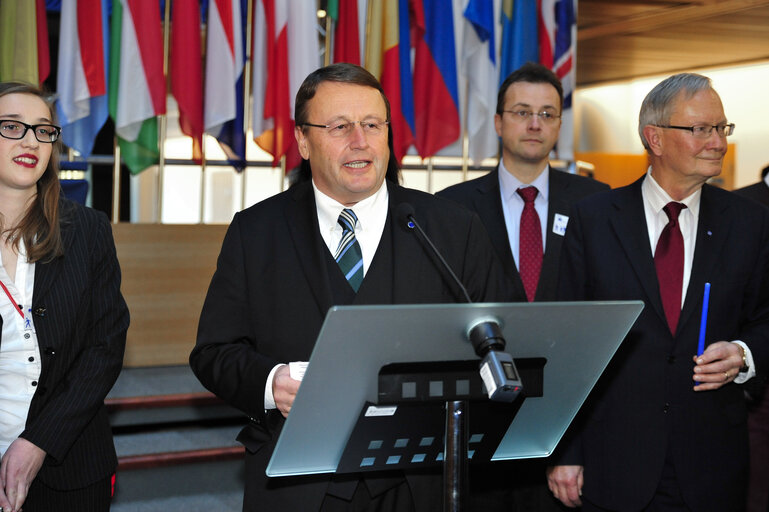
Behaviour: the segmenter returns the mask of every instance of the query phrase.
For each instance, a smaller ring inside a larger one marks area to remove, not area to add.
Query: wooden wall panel
[[[124,363],[125,367],[172,365],[187,364],[189,353],[194,346],[199,315],[216,262],[227,225],[169,225],[147,224],[117,224],[112,226],[122,273],[122,292],[128,305],[131,317]]]

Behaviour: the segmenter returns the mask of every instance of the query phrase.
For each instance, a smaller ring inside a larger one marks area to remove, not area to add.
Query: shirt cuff
[[[265,388],[264,397],[264,410],[276,409],[276,405],[274,400],[273,391],[273,386],[272,386],[275,374],[280,367],[285,366],[285,364],[279,364],[274,367],[268,375]]]
[[[748,367],[748,371],[744,372],[740,372],[734,380],[735,384],[741,384],[747,381],[756,375],[756,371],[752,353],[748,347],[743,341],[739,340],[735,340],[732,342],[741,346],[745,351],[746,360]]]

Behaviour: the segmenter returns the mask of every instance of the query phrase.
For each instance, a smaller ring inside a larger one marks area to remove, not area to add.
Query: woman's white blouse
[[[39,345],[31,313],[31,308],[34,285],[35,265],[27,262],[25,248],[22,240],[19,247],[19,254],[17,262],[15,280],[11,279],[2,264],[2,258],[0,254],[0,278],[15,302],[21,305],[24,313],[23,319],[4,291],[0,287],[0,315],[3,321],[0,342],[0,457],[4,454],[8,447],[24,429],[30,404],[36,389],[41,370]]]

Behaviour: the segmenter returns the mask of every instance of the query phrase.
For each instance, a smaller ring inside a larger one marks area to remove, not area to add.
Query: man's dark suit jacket
[[[564,242],[558,298],[565,300],[644,300],[644,309],[605,371],[572,427],[571,439],[561,442],[559,463],[584,465],[583,499],[610,510],[639,510],[651,500],[659,481],[666,455],[670,454],[682,495],[690,510],[701,511],[741,510],[744,503],[748,455],[745,399],[740,385],[730,383],[715,391],[693,392],[693,357],[696,353],[705,282],[711,282],[706,345],[718,341],[743,340],[751,349],[757,369],[769,365],[769,210],[726,191],[707,185],[703,185],[691,276],[675,337],[669,332],[661,301],[641,195],[642,179],[629,186],[593,196],[575,205]]]
[[[769,207],[769,186],[763,181],[734,191],[737,194],[757,201]]]
[[[197,343],[190,356],[191,367],[202,383],[225,401],[245,412],[252,420],[238,438],[247,447],[245,510],[317,510],[329,486],[329,475],[267,479],[264,473],[284,420],[278,410],[264,411],[264,391],[268,374],[277,363],[308,360],[327,311],[333,304],[391,304],[463,302],[461,295],[421,240],[395,217],[398,204],[405,202],[412,204],[416,217],[476,301],[502,301],[508,298],[503,274],[479,218],[454,203],[389,183],[389,214],[375,257],[356,296],[350,288],[321,237],[312,185],[307,181],[235,215],[228,229],[200,318]],[[408,476],[418,510],[440,509],[441,497],[426,493]],[[340,364],[356,364],[340,356]]]
[[[38,338],[41,361],[41,372],[36,391],[31,402],[25,429],[20,436],[46,451],[47,455],[37,478],[49,487],[59,490],[78,489],[103,479],[114,473],[117,463],[111,431],[103,401],[121,371],[129,313],[120,291],[121,276],[109,222],[105,215],[63,199],[61,205],[61,232],[65,254],[47,263],[36,262],[32,309],[33,319]]]
[[[437,194],[460,203],[478,214],[490,237],[497,253],[513,285],[514,301],[527,301],[525,290],[510,247],[500,194],[498,169],[479,178],[449,187]],[[540,278],[535,296],[536,301],[555,301],[558,278],[559,260],[563,236],[553,233],[552,226],[556,214],[569,216],[571,206],[582,198],[597,192],[609,189],[608,185],[588,178],[550,169],[549,174],[549,195],[545,250]]]

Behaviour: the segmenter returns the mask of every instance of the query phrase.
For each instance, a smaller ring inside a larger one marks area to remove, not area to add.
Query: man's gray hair
[[[648,125],[659,126],[669,124],[672,113],[670,109],[680,93],[684,92],[684,99],[689,99],[699,92],[705,90],[713,90],[710,77],[692,73],[680,73],[667,78],[655,86],[646,96],[640,109],[638,130],[643,145],[646,150],[650,149],[648,142],[645,137],[643,131],[644,127]]]

